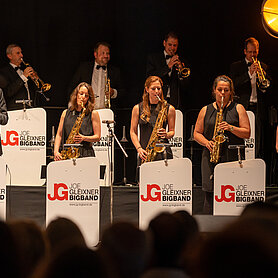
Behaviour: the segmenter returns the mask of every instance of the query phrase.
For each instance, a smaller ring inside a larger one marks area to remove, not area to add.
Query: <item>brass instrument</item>
[[[182,67],[180,68],[181,67],[177,67],[178,75],[180,79],[183,79],[189,77],[191,72],[190,69],[191,68],[186,68],[183,63],[181,63]]]
[[[105,76],[105,97],[104,95],[105,101],[105,108],[106,108],[110,109],[111,107],[111,103],[110,88],[111,88],[110,83],[110,79],[108,78],[108,74],[106,69]]]
[[[86,109],[84,106],[83,102],[81,103],[82,109],[82,113],[78,116],[66,141],[66,144],[74,144],[74,136],[78,134],[81,127],[82,122],[85,116],[86,110]],[[68,159],[77,158],[80,156],[80,152],[79,148],[75,147],[67,147],[61,151],[61,154],[62,160]]]
[[[266,89],[270,86],[270,82],[265,76],[264,71],[261,66],[260,61],[256,59],[253,57],[252,56],[253,63],[258,63],[259,68],[256,73],[257,77],[257,85],[261,90],[265,90]]]
[[[156,143],[159,143],[160,139],[157,133],[160,128],[162,128],[167,116],[167,101],[165,100],[162,102],[162,100],[157,96],[162,103],[161,108],[161,110],[160,110],[154,127],[147,146],[146,148],[147,156],[146,160],[141,163],[154,161],[155,158],[157,153],[160,153],[164,151],[165,147],[158,147],[157,148]]]
[[[223,119],[223,107],[224,97],[222,96],[221,100],[221,104],[219,112],[217,112],[215,124],[214,132],[212,140],[214,141],[214,144],[213,149],[210,154],[210,162],[214,163],[218,163],[219,159],[220,149],[221,144],[225,141],[226,141],[226,136],[224,135],[224,131],[223,129],[219,129],[219,123],[221,123]]]
[[[38,89],[43,92],[44,92],[48,91],[51,87],[51,84],[46,83],[41,80],[36,72],[34,72],[31,77],[31,78],[35,84]],[[23,61],[25,60],[21,59],[22,63],[27,67],[30,67],[30,64]]]

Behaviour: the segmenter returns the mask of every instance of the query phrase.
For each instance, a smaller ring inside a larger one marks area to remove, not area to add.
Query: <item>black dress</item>
[[[65,143],[76,121],[76,120],[81,113],[82,112],[74,111],[76,110],[71,111],[70,109],[67,109],[64,121],[63,128],[63,137],[62,142]],[[93,130],[91,116],[92,118],[92,112],[88,113],[83,119],[79,133],[86,136],[90,136],[94,134]],[[80,157],[94,157],[95,153],[92,147],[92,143],[90,142],[83,141],[81,144],[83,145],[80,148]]]
[[[204,146],[202,154],[202,163],[201,167],[202,173],[202,190],[209,192],[213,192],[213,175],[215,164],[210,162],[210,151]],[[238,137],[226,130],[224,134],[229,138],[225,142],[221,144],[220,151],[220,157],[219,162],[223,162],[234,161],[238,160],[238,154],[237,149],[228,149],[228,145],[244,145],[244,139]],[[207,105],[207,109],[204,120],[204,136],[209,140],[211,140],[213,136],[217,111],[212,104]],[[236,109],[237,103],[231,102],[229,106],[226,106],[223,110],[223,120],[230,124],[234,126],[239,126],[239,117],[238,113]],[[244,148],[241,152],[241,158],[244,159]]]
[[[156,104],[151,104],[150,106],[150,110],[151,114],[150,117],[149,122],[146,121],[141,118],[141,116],[143,112],[143,104],[142,101],[139,105],[139,118],[140,138],[140,143],[143,149],[146,149],[153,130],[153,128],[155,125],[159,111]],[[167,159],[169,159],[173,158],[173,156],[172,151],[170,147],[166,147]],[[157,153],[155,159],[154,158],[155,161],[164,159],[163,152],[161,153]],[[168,123],[167,119],[163,124],[163,128],[166,129]],[[161,139],[161,142],[169,143],[168,139]],[[167,116],[169,109],[170,105],[168,103],[167,106]]]

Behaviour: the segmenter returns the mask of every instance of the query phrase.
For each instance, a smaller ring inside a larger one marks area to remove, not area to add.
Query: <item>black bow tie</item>
[[[16,72],[17,70],[22,68],[18,67],[15,67],[16,68],[14,68]]]
[[[106,70],[106,66],[96,65],[96,69],[99,70],[101,68],[104,70]]]
[[[173,57],[174,56],[167,55],[165,56],[166,60],[167,60]]]
[[[252,64],[252,62],[248,62],[247,65],[249,68]]]

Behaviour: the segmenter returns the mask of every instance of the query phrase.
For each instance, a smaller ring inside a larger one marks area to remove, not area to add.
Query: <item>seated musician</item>
[[[166,142],[175,135],[175,108],[164,100],[162,89],[163,84],[161,79],[156,76],[151,76],[146,79],[142,102],[134,106],[132,113],[130,132],[131,139],[139,155],[139,158],[143,161],[151,161],[164,159],[163,153],[156,152],[154,148],[155,144],[162,141]],[[167,158],[172,158],[173,156],[170,147],[166,147]],[[140,141],[138,137],[138,124],[140,129]],[[168,131],[165,130],[168,124]]]
[[[232,80],[228,77],[224,75],[220,75],[214,80],[213,87],[213,95],[216,101],[202,108],[197,119],[194,132],[194,138],[200,145],[204,146],[202,156],[201,168],[202,178],[202,188],[205,193],[204,212],[210,214],[212,213],[213,196],[213,178],[214,168],[217,163],[220,162],[234,161],[238,159],[237,149],[228,149],[228,145],[244,145],[244,141],[243,138],[250,138],[250,126],[248,117],[243,105],[235,103],[233,100],[234,94],[234,88]],[[218,131],[223,134],[226,139],[219,147],[219,156],[217,150],[217,144],[215,144],[214,135],[218,135]],[[244,160],[244,150],[242,150],[242,157]],[[219,121],[216,120],[219,115]]]
[[[100,140],[101,132],[101,125],[99,116],[98,112],[94,110],[94,96],[92,88],[89,84],[82,82],[75,88],[71,95],[70,100],[70,108],[63,111],[61,116],[60,121],[55,140],[54,149],[54,159],[57,160],[72,158],[64,151],[60,152],[59,150],[61,143],[74,144],[81,144],[79,148],[80,157],[89,157],[96,156],[92,147],[92,142],[96,142]]]

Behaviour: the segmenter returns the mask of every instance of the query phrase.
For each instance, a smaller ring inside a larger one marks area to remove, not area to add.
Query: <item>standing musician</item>
[[[146,79],[144,92],[142,97],[143,101],[133,107],[132,114],[130,132],[130,136],[133,143],[138,153],[141,160],[146,160],[148,156],[146,149],[147,146],[155,125],[162,105],[160,101],[164,102],[164,98],[162,90],[163,82],[159,77],[155,76],[151,76]],[[154,130],[154,133],[157,133],[158,137],[159,138],[166,141],[174,136],[175,130],[175,108],[171,105],[167,104],[166,111],[166,121],[162,124],[164,125],[157,130]],[[173,157],[170,147],[166,147],[167,155],[168,159]],[[157,153],[157,154],[154,160],[160,160],[164,158],[162,153]],[[140,141],[138,138],[138,124],[140,129]],[[165,130],[168,123],[168,131]]]
[[[197,119],[194,132],[194,138],[200,145],[204,146],[202,156],[201,170],[202,174],[202,188],[205,192],[204,211],[206,213],[212,213],[213,199],[213,176],[214,168],[216,164],[210,161],[211,157],[216,150],[214,148],[215,143],[213,138],[216,132],[224,132],[224,136],[226,136],[226,141],[220,145],[219,162],[234,161],[238,159],[236,148],[232,150],[228,149],[228,145],[244,145],[244,141],[243,138],[250,138],[250,126],[248,117],[244,106],[233,101],[234,93],[234,88],[232,80],[228,77],[224,75],[220,75],[214,80],[213,87],[213,96],[216,101],[202,108]],[[223,100],[222,109],[223,107],[222,121],[217,124],[216,122],[216,118],[221,106],[222,100]],[[242,157],[244,157],[244,153],[243,151]]]
[[[0,87],[3,89],[8,111],[23,108],[22,104],[16,102],[16,100],[22,100],[29,101],[30,106],[36,106],[37,99],[36,88],[35,84],[30,80],[34,75],[35,73],[32,67],[28,66],[26,67],[22,67],[23,57],[22,49],[19,45],[15,44],[11,44],[7,46],[6,51],[7,58],[9,59],[9,64],[0,70]]]
[[[162,79],[163,83],[163,88],[164,98],[172,105],[177,109],[181,109],[186,102],[182,100],[185,94],[186,93],[181,91],[186,91],[188,84],[188,78],[187,78],[190,74],[189,68],[185,68],[189,64],[185,61],[181,62],[179,55],[177,54],[178,46],[178,36],[173,32],[169,32],[165,37],[164,42],[163,40],[164,51],[152,54],[148,56],[146,68],[146,76],[158,76]],[[187,74],[179,74],[181,69],[187,70]]]
[[[244,53],[245,57],[242,60],[232,63],[230,67],[230,75],[234,83],[236,94],[238,98],[238,103],[240,103],[244,106],[246,110],[252,111],[255,115],[255,132],[255,145],[256,157],[260,157],[263,158],[264,154],[263,148],[264,146],[264,128],[267,117],[266,100],[266,95],[270,88],[270,78],[268,75],[268,67],[265,63],[258,61],[259,47],[259,42],[255,38],[251,37],[246,39],[244,45]]]
[[[111,97],[111,104],[115,103],[116,99],[123,95],[124,90],[122,84],[120,70],[109,62],[110,60],[110,45],[106,42],[100,42],[95,45],[94,51],[94,56],[95,60],[90,62],[84,62],[80,64],[74,75],[69,87],[70,94],[76,86],[81,82],[86,82],[89,84],[91,84],[95,95],[95,109],[99,109],[108,108],[106,104],[106,99],[109,98],[109,103]],[[108,86],[108,81],[111,82]],[[107,87],[109,88],[107,91]]]
[[[73,135],[73,143],[82,144],[80,148],[80,157],[91,157],[96,156],[92,147],[92,142],[96,142],[100,140],[101,134],[101,125],[99,116],[97,111],[94,110],[94,96],[92,88],[88,83],[82,82],[75,88],[71,95],[70,100],[70,108],[63,111],[61,116],[60,121],[55,140],[54,147],[54,159],[59,160],[64,159],[59,151],[60,146],[63,141],[64,144],[71,133],[76,122],[79,116],[85,111],[85,115],[82,122],[80,129],[76,131]],[[82,106],[86,108],[86,110],[83,110]]]

